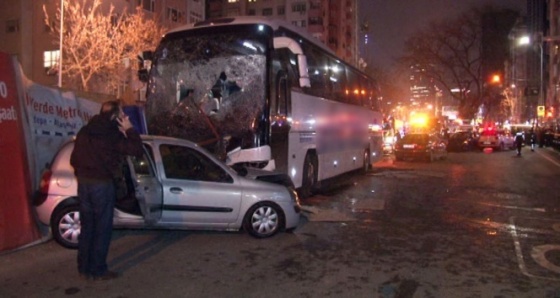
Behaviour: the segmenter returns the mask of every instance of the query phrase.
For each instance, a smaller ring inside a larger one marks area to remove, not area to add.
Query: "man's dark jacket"
[[[110,115],[100,114],[93,117],[87,125],[81,128],[77,135],[70,162],[73,167],[78,180],[111,180],[116,176],[119,171],[124,155],[129,155],[140,157],[143,155],[141,136],[132,128],[126,130],[127,138],[120,132],[116,121],[110,119]]]

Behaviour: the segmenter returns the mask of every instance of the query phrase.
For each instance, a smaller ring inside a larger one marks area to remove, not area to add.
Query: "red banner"
[[[15,73],[12,59],[8,54],[0,52],[0,251],[13,249],[30,243],[40,238],[35,220],[32,215],[31,194],[31,179],[28,165],[21,110]]]

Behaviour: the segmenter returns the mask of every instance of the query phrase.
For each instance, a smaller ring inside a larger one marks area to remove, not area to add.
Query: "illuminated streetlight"
[[[538,33],[540,34],[540,40],[536,41],[539,47],[540,55],[540,81],[539,92],[538,105],[540,105],[544,106],[545,104],[543,95],[544,91],[544,87],[543,82],[544,78],[543,71],[543,44],[545,40],[542,35],[542,33]],[[528,36],[523,36],[519,38],[518,43],[520,45],[528,45],[532,43],[531,38]]]
[[[523,36],[518,39],[518,45],[529,45],[531,43],[530,38],[529,36]]]
[[[60,25],[59,46],[59,58],[58,83],[58,87],[61,88],[62,86],[62,72],[63,44],[63,32],[64,6],[64,0],[60,0]]]
[[[491,83],[494,84],[500,84],[501,82],[501,78],[499,74],[494,74],[493,76],[492,74]]]

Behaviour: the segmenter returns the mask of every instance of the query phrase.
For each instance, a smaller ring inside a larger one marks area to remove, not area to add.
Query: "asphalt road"
[[[348,175],[332,183],[317,195],[302,202],[306,211],[299,227],[292,233],[281,233],[269,239],[256,240],[245,233],[125,230],[114,231],[109,259],[111,268],[123,274],[116,280],[95,282],[79,280],[76,268],[76,252],[62,248],[52,241],[0,255],[0,297],[333,297],[560,297],[560,155],[547,147],[531,152],[525,147],[522,157],[515,157],[513,151],[487,153],[479,152],[453,153],[445,160],[432,163],[408,161],[395,163],[390,156],[378,163],[370,173]]]

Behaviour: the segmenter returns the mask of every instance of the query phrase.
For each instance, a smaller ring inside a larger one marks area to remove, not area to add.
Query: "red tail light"
[[[415,148],[417,149],[421,149],[420,150],[424,149],[424,146],[417,144],[415,144]]]
[[[39,183],[39,189],[34,194],[33,203],[35,206],[39,206],[45,202],[48,196],[48,194],[49,186],[52,175],[52,171],[50,170],[46,170],[42,175],[41,179]]]
[[[49,189],[49,186],[52,175],[52,171],[50,170],[46,170],[42,175],[39,185],[39,192],[45,194],[47,194]]]

